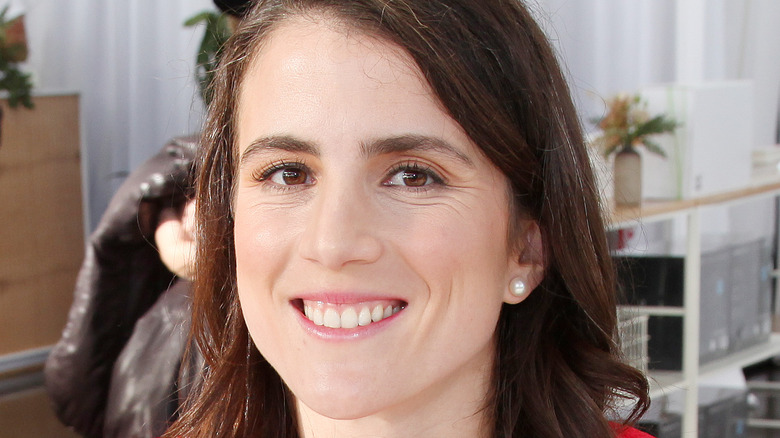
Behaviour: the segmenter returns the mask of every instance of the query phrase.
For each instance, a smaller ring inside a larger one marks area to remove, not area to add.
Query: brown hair
[[[485,405],[493,424],[492,437],[609,437],[615,435],[605,416],[620,397],[636,401],[630,420],[640,416],[648,406],[647,381],[639,371],[621,363],[616,342],[615,282],[593,177],[575,111],[555,56],[541,30],[519,0],[260,0],[226,47],[216,78],[214,96],[204,133],[197,185],[199,241],[193,332],[207,362],[203,387],[166,436],[195,438],[221,436],[298,437],[296,418],[290,393],[278,375],[251,344],[237,298],[231,205],[236,166],[235,124],[239,92],[246,69],[270,32],[284,19],[301,14],[335,17],[353,28],[398,44],[414,59],[445,109],[510,181],[515,216],[535,220],[541,230],[546,264],[545,279],[529,298],[517,306],[504,305],[497,327],[497,344],[492,387]]]

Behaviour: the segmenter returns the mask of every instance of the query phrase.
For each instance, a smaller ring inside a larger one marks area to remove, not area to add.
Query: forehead
[[[416,64],[403,48],[388,40],[377,35],[362,30],[340,18],[325,14],[310,13],[286,18],[275,25],[258,46],[248,74],[263,72],[266,65],[274,69],[283,68],[282,74],[323,73],[322,66],[328,64],[336,64],[345,67],[361,60],[365,73],[380,81],[390,81],[394,77],[381,74],[386,68],[396,69],[396,74],[403,70],[427,85],[422,77]]]
[[[287,134],[277,131],[293,127],[299,130],[318,122],[325,124],[340,124],[338,130],[346,131],[350,127],[356,135],[369,128],[414,129],[416,122],[433,117],[449,118],[420,71],[408,53],[395,44],[360,31],[337,20],[324,17],[297,17],[284,20],[266,38],[255,53],[242,81],[238,110],[239,144],[247,144],[241,138],[245,133],[250,118],[252,130],[269,134]],[[392,133],[374,132],[379,135]]]

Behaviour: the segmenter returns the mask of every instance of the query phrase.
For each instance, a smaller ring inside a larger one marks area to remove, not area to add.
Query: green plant
[[[22,17],[6,18],[8,7],[4,7],[0,12],[0,90],[8,91],[8,103],[10,107],[16,107],[20,104],[28,108],[33,108],[31,97],[32,84],[30,75],[21,71],[16,64],[25,60],[27,56],[27,48],[24,36]]]
[[[604,157],[608,157],[612,154],[624,148],[635,146],[643,146],[650,152],[666,157],[664,150],[656,143],[648,138],[653,135],[673,132],[680,124],[675,120],[662,114],[651,118],[646,110],[646,103],[637,95],[632,96],[621,94],[614,97],[608,101],[608,113],[603,117],[593,121],[602,132],[600,136],[594,140],[594,144],[598,147]]]
[[[227,41],[231,34],[228,15],[223,13],[212,11],[203,11],[193,16],[185,21],[184,25],[190,27],[205,23],[205,31],[200,45],[196,62],[196,66],[195,77],[198,82],[201,96],[204,103],[208,104],[211,100],[211,84],[216,66],[218,57],[225,42]]]

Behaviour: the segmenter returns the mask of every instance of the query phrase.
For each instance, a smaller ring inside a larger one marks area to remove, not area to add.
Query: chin
[[[309,408],[318,414],[324,417],[335,420],[355,420],[367,417],[377,412],[376,410],[370,409],[366,409],[366,405],[359,406],[348,404],[340,404],[331,402],[315,407],[309,406]]]
[[[298,403],[322,416],[336,420],[354,420],[370,416],[387,408],[393,402],[381,396],[383,394],[373,394],[368,392],[363,388],[353,383],[349,385],[325,388],[318,391],[292,391]]]

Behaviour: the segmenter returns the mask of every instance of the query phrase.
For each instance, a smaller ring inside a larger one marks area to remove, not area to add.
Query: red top
[[[654,438],[654,437],[646,433],[630,427],[622,428],[617,438]],[[621,426],[613,424],[614,429],[617,431]]]
[[[626,428],[621,430],[620,429],[620,433],[617,438],[653,438],[652,436],[646,433],[633,428]]]
[[[650,435],[646,433],[633,428],[624,428],[617,438],[655,438]]]

